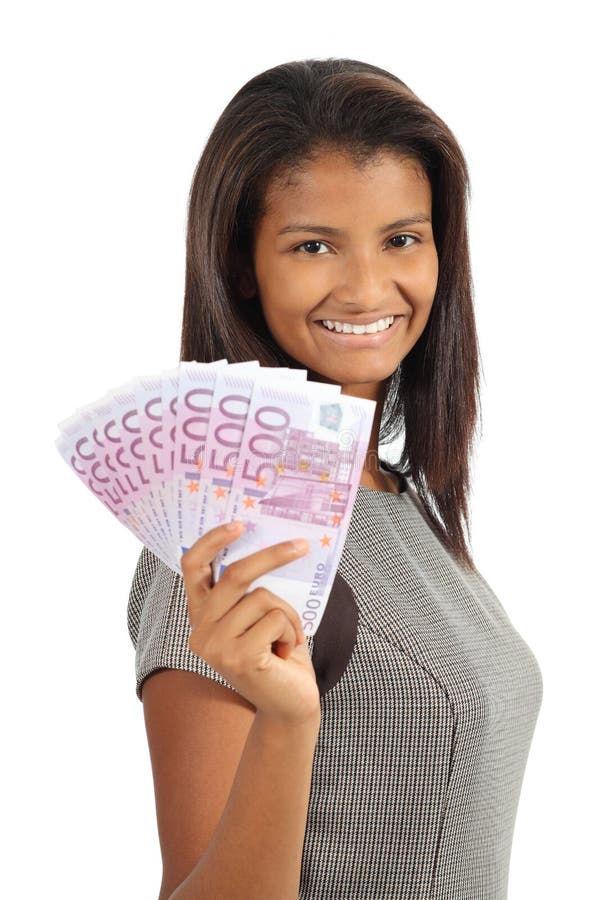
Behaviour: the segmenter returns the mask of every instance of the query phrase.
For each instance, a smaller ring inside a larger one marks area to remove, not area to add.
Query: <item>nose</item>
[[[355,253],[345,259],[340,274],[337,296],[339,302],[356,312],[384,308],[394,292],[394,283],[386,261],[381,255],[366,252],[361,254]]]

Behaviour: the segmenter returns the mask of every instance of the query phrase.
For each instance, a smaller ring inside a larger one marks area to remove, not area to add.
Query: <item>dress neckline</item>
[[[392,475],[396,478],[398,485],[398,494],[406,493],[408,489],[407,478],[403,473],[383,460],[379,460],[379,468]],[[358,486],[359,490],[387,495],[396,496],[395,492],[388,490],[380,490],[359,484]]]

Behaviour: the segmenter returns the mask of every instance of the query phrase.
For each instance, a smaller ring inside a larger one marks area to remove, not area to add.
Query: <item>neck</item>
[[[340,393],[375,400],[376,407],[361,477],[360,484],[371,489],[398,492],[398,487],[394,478],[381,471],[379,467],[379,434],[385,396],[385,382],[376,385],[373,391],[373,385],[349,385],[341,387]]]
[[[373,400],[377,403],[373,419],[373,423],[361,475],[360,484],[373,489],[398,492],[398,486],[394,478],[379,470],[379,433],[387,385],[386,381],[376,383],[354,384],[341,385],[341,393],[350,396]],[[319,374],[310,371],[310,380],[325,381]]]

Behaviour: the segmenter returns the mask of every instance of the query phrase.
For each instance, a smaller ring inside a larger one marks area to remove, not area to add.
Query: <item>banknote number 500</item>
[[[290,421],[290,416],[285,410],[275,406],[263,406],[258,409],[254,416],[254,421],[260,430],[252,434],[248,443],[248,449],[253,457],[244,459],[242,477],[259,484],[263,472],[270,470],[273,475],[276,470],[273,462],[267,463],[262,461],[259,465],[259,460],[273,460],[277,458],[281,460],[285,445],[285,437]],[[255,467],[253,472],[250,467],[253,462]],[[269,487],[265,483],[264,487]]]

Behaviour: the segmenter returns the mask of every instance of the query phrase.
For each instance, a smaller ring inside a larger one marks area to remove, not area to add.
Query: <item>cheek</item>
[[[281,289],[274,294],[261,295],[261,303],[265,320],[268,328],[276,343],[291,355],[295,357],[306,336],[304,324],[306,311],[297,304],[289,289],[282,284]]]
[[[304,316],[304,312],[297,302],[290,289],[282,284],[281,289],[275,293],[271,291],[267,294],[260,294],[264,317],[271,330],[276,329],[280,332],[292,327],[292,323],[298,323]]]
[[[433,246],[429,260],[428,271],[430,291],[429,292],[432,299],[434,295],[437,287],[439,275],[439,261],[436,248]]]
[[[411,265],[403,268],[400,282],[419,300],[425,302],[434,296],[437,284],[439,272],[437,252],[432,248],[430,252],[422,255],[415,255],[411,261]]]
[[[437,254],[433,253],[425,259],[420,260],[410,273],[406,272],[404,283],[412,310],[411,323],[411,331],[420,335],[428,322],[433,305],[438,282],[438,263]]]
[[[287,328],[298,325],[305,320],[310,310],[310,298],[314,296],[311,286],[307,284],[306,279],[286,269],[280,271],[272,268],[268,278],[262,281],[258,280],[258,285],[264,317],[272,332],[277,329],[278,333]]]

